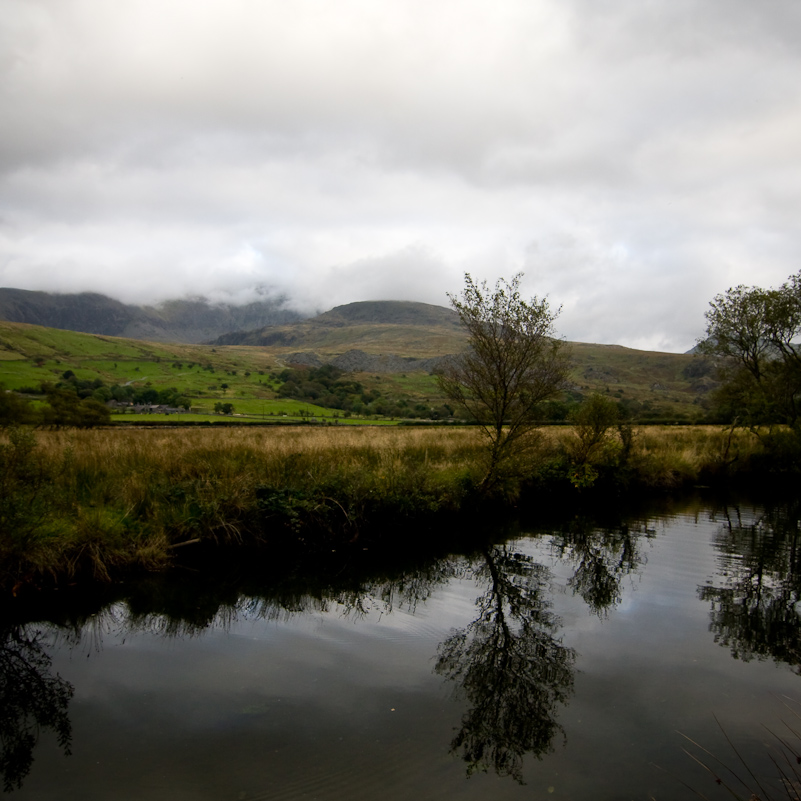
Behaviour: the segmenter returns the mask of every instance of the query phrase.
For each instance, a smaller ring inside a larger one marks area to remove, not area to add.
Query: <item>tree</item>
[[[699,342],[699,352],[717,359],[718,375],[722,382],[717,398],[718,405],[729,417],[747,425],[782,423],[795,426],[798,420],[801,397],[801,351],[795,342],[801,334],[801,271],[777,289],[737,286],[715,297],[705,315],[707,322],[705,339]]]
[[[438,375],[439,384],[446,396],[476,421],[487,438],[488,466],[481,487],[488,489],[494,486],[511,461],[531,445],[540,415],[538,407],[542,402],[555,397],[566,385],[570,365],[568,352],[564,342],[554,338],[553,324],[560,310],[552,311],[547,300],[534,297],[528,302],[521,298],[519,289],[521,273],[508,282],[500,278],[492,291],[485,282],[478,284],[466,273],[462,297],[447,295],[468,334],[469,350],[447,362]]]
[[[55,388],[51,386],[45,386],[47,405],[41,409],[41,422],[45,425],[57,427],[68,427],[89,428],[100,425],[106,425],[110,423],[110,411],[103,403],[91,398],[82,399],[72,391]]]

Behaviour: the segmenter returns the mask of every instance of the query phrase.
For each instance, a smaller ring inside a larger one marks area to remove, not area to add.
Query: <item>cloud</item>
[[[560,323],[567,338],[682,350],[703,331],[703,312],[711,296],[738,282],[775,285],[797,270],[801,135],[800,10],[792,0],[769,0],[757,8],[744,0],[724,4],[677,0],[628,5],[604,0],[385,0],[342,0],[338,2],[261,0],[138,0],[100,5],[89,0],[6,0],[0,38],[0,282],[6,285],[63,291],[93,289],[130,301],[151,302],[188,293],[247,299],[260,287],[288,293],[297,309],[311,310],[359,299],[396,297],[446,304],[445,292],[458,292],[465,269],[482,280],[526,269],[528,289],[564,306]]]

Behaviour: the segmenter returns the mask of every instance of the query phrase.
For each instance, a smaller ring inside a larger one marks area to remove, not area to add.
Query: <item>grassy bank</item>
[[[0,586],[6,591],[53,581],[108,580],[129,570],[156,570],[168,566],[185,549],[203,547],[204,543],[313,548],[368,547],[376,538],[393,531],[405,537],[430,535],[421,522],[477,509],[487,501],[476,496],[483,469],[481,435],[475,428],[302,428],[37,431],[13,429],[0,436]],[[755,436],[739,430],[732,435],[714,428],[674,427],[636,429],[625,442],[613,431],[586,453],[572,428],[547,428],[522,470],[524,479],[506,482],[496,504],[524,497],[642,489],[658,490],[746,475],[759,460],[763,448]]]

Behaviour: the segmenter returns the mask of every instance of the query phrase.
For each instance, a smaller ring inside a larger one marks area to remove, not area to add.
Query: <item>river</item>
[[[314,565],[274,563],[193,568],[92,594],[65,592],[3,628],[0,662],[0,767],[7,791],[18,799],[209,799],[238,801],[314,799],[641,799],[728,798],[724,783],[749,796],[703,749],[776,798],[786,797],[773,761],[801,743],[789,727],[801,731],[799,503],[760,503],[689,498],[668,507],[591,515],[574,511],[560,519],[508,526],[447,556],[351,552]],[[698,760],[721,772],[721,786]]]

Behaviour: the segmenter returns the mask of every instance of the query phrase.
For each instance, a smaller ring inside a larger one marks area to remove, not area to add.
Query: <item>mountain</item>
[[[172,300],[153,306],[129,305],[97,293],[60,294],[0,287],[0,319],[12,322],[19,322],[66,330],[110,336],[119,336],[159,342],[194,343],[212,340],[226,332],[260,328],[264,326],[286,323],[301,319],[300,315],[285,308],[283,298],[261,300],[240,306],[212,303],[203,298]]]
[[[0,287],[0,319],[12,322],[23,322],[47,327],[109,335],[119,335],[139,318],[144,318],[144,313],[140,310],[97,293],[59,294]]]
[[[460,351],[464,348],[465,335],[455,311],[440,306],[410,301],[365,301],[338,306],[313,318],[283,325],[270,325],[254,331],[223,334],[212,344],[221,345],[240,345],[266,347],[286,357],[294,352],[312,351],[337,356],[356,350],[373,355],[400,354],[407,359],[428,359]]]
[[[313,318],[309,322],[324,326],[332,326],[365,324],[431,326],[442,326],[460,331],[459,317],[455,311],[441,306],[412,301],[364,301],[338,306]]]

